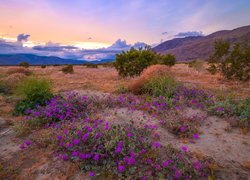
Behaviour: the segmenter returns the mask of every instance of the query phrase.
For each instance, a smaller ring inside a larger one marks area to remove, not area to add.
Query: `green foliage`
[[[174,80],[171,76],[167,75],[163,76],[156,76],[151,78],[143,85],[143,89],[142,91],[156,97],[159,96],[170,97],[168,98],[172,97],[175,91],[179,85],[179,83]]]
[[[159,63],[160,64],[161,64],[165,65],[170,66],[170,67],[175,65],[176,61],[176,60],[175,56],[170,54],[165,54],[167,55],[159,55],[159,61],[158,59]]]
[[[143,70],[147,67],[151,65],[156,63],[156,55],[152,50],[151,52],[151,48],[148,46],[149,47],[141,48],[138,50],[134,48],[132,48],[128,51],[127,52],[123,51],[121,54],[117,54],[116,57],[115,65],[114,65],[118,72],[120,76],[124,76],[122,77],[129,76],[136,76],[140,75]]]
[[[246,122],[249,126],[250,124],[250,98],[248,98],[244,100],[239,103],[236,110],[237,110],[237,114],[238,114],[242,122]]]
[[[115,93],[120,94],[124,94],[128,92],[128,88],[124,86],[118,86],[118,87],[115,92]]]
[[[29,66],[29,63],[27,62],[22,62],[18,65],[26,68],[30,67]]]
[[[41,68],[46,68],[46,65],[41,65]]]
[[[89,68],[98,68],[98,65],[96,64],[86,64],[86,67]]]
[[[45,105],[46,103],[46,101],[50,100],[53,96],[51,89],[51,83],[48,79],[38,78],[32,77],[25,80],[17,86],[17,91],[16,89],[17,94],[22,95],[20,96],[24,98],[23,99],[17,103],[15,107],[14,114],[18,115],[20,114],[24,114],[26,110],[30,109],[34,109],[36,106],[41,105]]]
[[[210,66],[208,69],[211,73],[215,73],[218,72],[222,73],[222,75],[228,79],[235,79],[241,81],[248,81],[250,78],[250,46],[247,44],[237,44],[231,45],[229,44],[231,43],[220,40],[215,42],[214,53],[210,58],[209,61]]]
[[[66,74],[70,73],[71,74],[74,72],[73,65],[69,65],[67,66],[62,68],[62,71]]]

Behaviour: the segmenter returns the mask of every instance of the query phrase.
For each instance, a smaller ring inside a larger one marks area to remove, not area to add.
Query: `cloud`
[[[56,52],[60,51],[75,50],[79,48],[72,46],[66,46],[55,43],[52,43],[51,42],[47,43],[47,44],[43,46],[39,45],[40,46],[34,46],[33,48],[34,50],[43,51],[49,51]]]
[[[146,46],[147,46],[147,44],[143,42],[137,42],[132,46],[137,49],[142,48]]]
[[[167,32],[162,32],[161,35],[166,35],[170,33]]]
[[[186,32],[180,32],[177,34],[173,36],[178,37],[183,37],[198,36],[203,36],[205,35],[201,32],[203,31],[188,31]]]
[[[131,45],[127,44],[126,40],[119,39],[109,47],[106,49],[114,49],[118,50],[118,49],[122,50],[131,48]]]
[[[17,41],[19,42],[23,42],[24,41],[25,42],[29,40],[27,39],[31,36],[28,34],[19,34],[17,37]]]

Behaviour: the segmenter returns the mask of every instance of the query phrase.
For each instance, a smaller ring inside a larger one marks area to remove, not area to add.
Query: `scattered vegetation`
[[[199,72],[203,71],[204,69],[205,71],[204,62],[205,61],[199,60],[195,60],[188,63],[188,65],[189,67],[194,69]]]
[[[98,65],[96,64],[86,64],[86,67],[89,68],[98,68]]]
[[[74,72],[73,65],[67,65],[67,66],[62,68],[62,72],[64,72],[66,74],[72,74]]]
[[[41,68],[46,68],[46,65],[41,65]]]
[[[29,63],[27,62],[22,62],[18,65],[23,67],[25,68],[28,68],[29,67]]]
[[[213,74],[217,72],[222,73],[223,76],[228,79],[235,79],[241,81],[248,81],[250,78],[250,46],[247,44],[234,44],[232,45],[228,42],[220,40],[215,42],[214,51],[213,55],[210,57],[209,62],[210,65],[208,69]]]
[[[132,48],[126,52],[123,51],[121,54],[117,54],[116,56],[116,60],[114,65],[118,72],[120,76],[126,77],[127,76],[131,76],[131,77],[140,75],[144,69],[151,65],[156,64],[163,64],[169,66],[173,66],[175,63],[175,58],[174,56],[169,54],[167,55],[161,55],[157,54],[152,51],[150,46],[146,46],[145,48],[141,48],[137,50],[138,49]]]
[[[51,99],[53,96],[51,89],[51,83],[49,80],[42,78],[31,77],[26,79],[21,83],[19,84],[17,88],[16,93],[22,97],[22,101],[21,99],[16,105],[14,110],[14,114],[18,115],[19,114],[24,114],[26,110],[35,108],[39,105],[45,105],[47,101]]]

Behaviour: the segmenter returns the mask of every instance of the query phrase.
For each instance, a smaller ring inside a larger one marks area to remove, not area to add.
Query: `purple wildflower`
[[[99,159],[99,154],[95,154],[97,155],[94,155],[93,159],[96,161],[100,160]]]
[[[224,110],[224,108],[222,107],[218,107],[217,110],[218,111],[220,112]]]
[[[61,154],[61,158],[65,161],[69,160],[68,159],[68,158],[67,154],[63,154],[62,156]]]
[[[199,135],[197,134],[193,134],[193,138],[195,139],[199,139]]]
[[[202,167],[201,163],[198,161],[197,161],[193,163],[193,166],[195,170],[200,171]]]
[[[107,121],[105,124],[105,130],[109,130],[110,126],[109,128],[109,123]]]
[[[73,156],[71,157],[77,157],[79,153],[77,151],[73,151],[71,155]]]
[[[89,171],[89,176],[91,177],[95,176],[95,174],[92,170],[90,173]]]
[[[82,136],[82,141],[86,141],[87,137],[88,139],[89,133],[87,133]]]
[[[188,147],[187,146],[183,146],[181,147],[182,151],[187,152],[188,151]]]
[[[175,177],[176,179],[180,179],[181,176],[181,172],[179,170],[175,170]]]
[[[128,165],[134,165],[136,163],[135,158],[132,157],[128,157],[127,160]]]
[[[28,147],[31,143],[31,141],[30,140],[26,140],[25,143]]]
[[[22,143],[19,147],[20,149],[24,149],[25,147],[24,143],[23,145]]]
[[[173,160],[167,160],[162,163],[162,167],[167,167],[171,162],[172,164]]]
[[[160,142],[154,142],[152,145],[153,148],[160,148],[161,146]]]
[[[74,145],[78,145],[80,142],[80,140],[78,139],[74,139],[73,142]]]
[[[119,172],[123,172],[125,170],[125,166],[121,165],[118,165],[118,170]]]

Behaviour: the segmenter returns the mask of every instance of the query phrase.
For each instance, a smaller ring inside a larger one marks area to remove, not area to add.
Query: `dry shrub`
[[[140,94],[142,88],[148,79],[159,76],[168,75],[170,74],[170,69],[169,67],[165,65],[161,65],[157,64],[158,65],[152,65],[145,69],[139,77],[135,78],[129,83],[128,88],[129,91],[135,94]]]
[[[21,67],[12,67],[7,70],[7,74],[9,74],[9,75],[18,73],[23,74],[27,76],[31,75],[32,73],[33,72],[29,70],[29,69]]]
[[[26,75],[21,73],[13,73],[15,74],[11,74],[7,77],[3,79],[7,82],[8,82],[8,84],[12,87],[16,87],[18,83],[26,78]]]

